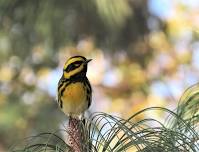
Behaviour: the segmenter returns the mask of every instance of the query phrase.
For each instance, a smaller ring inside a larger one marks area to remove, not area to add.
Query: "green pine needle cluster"
[[[86,119],[85,124],[82,123],[80,126],[82,141],[82,151],[101,152],[119,152],[126,151],[149,152],[188,152],[195,152],[199,151],[199,141],[198,129],[199,115],[198,111],[199,101],[199,85],[195,85],[186,90],[183,95],[175,112],[165,108],[159,107],[152,107],[144,109],[138,112],[126,120],[121,118],[104,113],[95,113],[90,117]],[[11,149],[14,152],[41,152],[45,151],[48,152],[52,151],[61,152],[72,151],[71,147],[61,138],[56,134],[60,132],[68,134],[66,129],[53,133],[42,133],[36,136],[30,137],[24,140],[24,145],[19,145]],[[162,113],[165,117],[163,122],[149,115],[155,112]],[[137,121],[137,118],[144,114],[145,118],[144,119]]]

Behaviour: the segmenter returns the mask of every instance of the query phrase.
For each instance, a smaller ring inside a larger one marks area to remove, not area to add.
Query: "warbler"
[[[85,111],[90,107],[92,98],[92,89],[89,81],[87,77],[86,78],[87,68],[88,63],[93,59],[86,59],[85,57],[81,56],[73,56],[66,61],[64,65],[63,72],[58,84],[58,89],[57,98],[58,104],[61,109],[67,116],[77,118],[81,118]]]

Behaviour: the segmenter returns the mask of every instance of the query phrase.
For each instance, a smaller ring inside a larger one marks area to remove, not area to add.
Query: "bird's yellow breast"
[[[87,109],[88,101],[86,101],[86,90],[84,84],[79,82],[75,82],[77,83],[72,83],[66,87],[61,98],[61,99],[63,102],[63,109],[62,109],[65,114],[69,114],[77,115],[82,113]]]

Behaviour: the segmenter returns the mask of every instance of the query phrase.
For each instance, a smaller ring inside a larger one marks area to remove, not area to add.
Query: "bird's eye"
[[[74,66],[78,67],[80,64],[74,64]]]

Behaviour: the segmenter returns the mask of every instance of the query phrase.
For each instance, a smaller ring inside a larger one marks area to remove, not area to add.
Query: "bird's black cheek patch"
[[[80,67],[82,65],[80,64],[75,62],[73,63],[72,63],[69,65],[67,67],[64,71],[69,72],[74,70]]]
[[[68,66],[65,71],[68,72],[69,72],[75,69],[77,67],[73,64],[72,64],[68,65]]]

